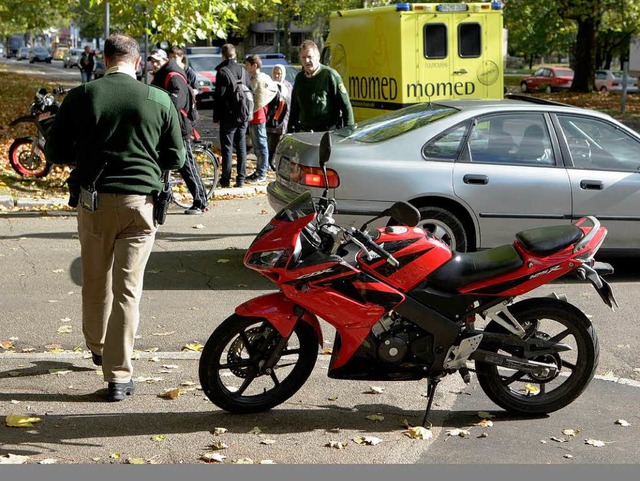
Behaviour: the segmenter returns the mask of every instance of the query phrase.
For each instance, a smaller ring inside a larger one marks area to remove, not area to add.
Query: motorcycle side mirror
[[[326,131],[320,142],[319,149],[319,161],[320,165],[324,170],[326,163],[328,163],[330,158],[332,145],[330,133]]]
[[[413,227],[419,223],[420,219],[420,214],[417,208],[406,202],[400,201],[393,204],[389,209],[385,210],[384,215],[390,217],[401,224],[406,226]]]

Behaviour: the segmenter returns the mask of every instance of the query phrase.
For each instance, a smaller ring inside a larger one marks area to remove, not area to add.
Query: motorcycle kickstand
[[[427,419],[430,412],[436,388],[440,381],[440,379],[429,379],[427,382],[427,391],[428,403],[426,408],[424,417],[422,422],[422,426],[426,428]],[[432,423],[428,423],[430,424],[428,429],[432,428]]]

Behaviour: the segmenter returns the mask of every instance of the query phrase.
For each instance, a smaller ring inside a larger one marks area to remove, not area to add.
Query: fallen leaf
[[[365,392],[365,393],[370,394],[383,394],[384,392],[384,388],[382,387],[374,386],[370,386],[369,389],[370,390]]]
[[[72,333],[72,326],[66,325],[59,327],[57,331],[59,333]]]
[[[140,376],[135,378],[135,381],[139,383],[146,383],[150,384],[153,383],[162,382],[164,379],[160,377],[146,377]]]
[[[71,370],[63,368],[53,368],[55,369],[50,369],[47,371],[51,374],[54,374],[59,376],[68,374],[72,372]]]
[[[182,383],[181,381],[181,386],[188,387],[197,385],[196,384],[196,383],[192,381],[183,381]]]
[[[384,418],[383,416],[374,414],[375,415],[372,415],[366,416],[366,419],[376,422],[380,422],[384,420]]]
[[[160,358],[155,356],[154,357],[150,357],[148,360],[148,362],[159,362],[160,360]]]
[[[215,427],[210,433],[214,435],[215,436],[221,435],[227,432],[228,430],[228,429],[221,427]]]
[[[195,343],[186,344],[182,349],[182,351],[190,351],[201,352],[204,346],[200,343],[194,342]]]
[[[55,273],[63,273],[66,271],[63,269],[56,269],[51,272]]]
[[[174,400],[178,398],[182,390],[179,388],[174,388],[176,389],[171,389],[166,391],[163,393],[157,396],[163,399]]]
[[[17,400],[10,400],[10,403],[13,404],[18,404],[21,402]]]
[[[259,464],[276,464],[273,460],[269,459],[264,459],[266,460],[261,460]]]
[[[0,464],[24,464],[30,459],[29,456],[13,455],[15,454],[8,453],[10,454],[0,456]]]
[[[554,437],[549,438],[553,441],[560,443],[568,442],[570,440],[567,438],[559,438],[554,436]]]
[[[324,349],[319,353],[322,355],[331,355],[332,353],[332,349],[330,348],[326,348],[328,349]]]
[[[416,427],[411,427],[403,433],[407,436],[413,439],[420,439],[427,440],[432,439],[433,435],[432,431],[421,426],[414,426]]]
[[[470,436],[470,432],[468,430],[462,429],[457,429],[459,428],[455,429],[447,430],[446,433],[449,436],[457,436],[465,438],[467,438]]]
[[[58,460],[56,459],[51,458],[48,458],[41,460],[37,463],[40,464],[46,465],[49,464],[57,464]]]
[[[276,443],[276,440],[272,439],[264,439],[260,441],[260,444],[267,445],[271,445]]]
[[[121,457],[121,453],[113,453],[108,457],[111,459],[120,459]]]
[[[224,459],[228,457],[219,453],[205,453],[201,455],[200,459],[208,463],[222,463]]]
[[[35,423],[41,422],[41,418],[37,417],[24,416],[16,415],[6,415],[6,425],[9,427],[13,427],[26,428],[33,427]]]
[[[573,455],[569,454],[565,454],[563,457],[568,459],[572,459],[573,457]]]
[[[369,445],[374,446],[378,444],[383,441],[382,439],[372,436],[358,436],[360,437],[353,438],[353,441],[361,445]]]
[[[228,263],[231,261],[228,259],[222,258],[217,260],[217,263],[224,264]]]
[[[126,458],[128,459],[124,462],[127,464],[138,465],[146,464],[146,463],[145,459],[141,458]]]
[[[211,448],[214,452],[215,451],[226,449],[228,448],[228,445],[225,443],[221,441],[214,441],[216,442],[212,443]]]
[[[484,427],[491,427],[493,426],[493,422],[491,420],[487,419],[484,419],[474,425]]]
[[[563,429],[562,433],[567,436],[568,436],[572,437],[577,435],[580,431],[581,430],[567,429]]]
[[[246,457],[244,458],[235,459],[234,464],[254,464],[253,460],[250,458],[246,458]]]
[[[152,333],[153,336],[167,336],[175,333],[175,331],[168,331],[166,332],[160,332]]]
[[[477,416],[484,419],[490,419],[495,418],[495,415],[488,413],[489,412],[479,411],[481,412],[477,412]]]
[[[166,364],[161,366],[164,368],[167,369],[178,369],[179,367],[178,365]]]
[[[481,434],[476,437],[478,438],[484,438],[488,437],[488,434],[485,432],[481,433]]]
[[[166,436],[164,435],[155,435],[157,436],[153,436],[151,439],[156,442],[162,442],[166,440]]]
[[[605,442],[599,440],[591,439],[587,439],[586,441],[585,439],[585,444],[591,445],[595,447],[603,447],[605,446]]]
[[[625,420],[621,419],[619,419],[615,421],[615,424],[625,427],[627,427],[631,426],[631,424]]]
[[[540,391],[541,390],[537,387],[530,384],[526,384],[524,389],[527,394],[538,394]]]
[[[328,401],[330,401],[334,402],[338,400],[338,396],[336,396],[328,398]]]
[[[206,227],[202,224],[198,224],[193,226],[194,229],[203,229]]]
[[[338,449],[344,449],[347,447],[348,443],[344,443],[339,441],[331,441],[324,445],[327,447]]]
[[[261,429],[257,426],[255,426],[247,433],[250,434],[258,434],[262,433]]]

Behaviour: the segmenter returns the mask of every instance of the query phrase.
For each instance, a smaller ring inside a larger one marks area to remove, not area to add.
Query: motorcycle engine
[[[389,363],[396,364],[404,361],[421,362],[428,361],[431,357],[432,336],[428,333],[419,328],[414,324],[404,321],[402,317],[394,311],[380,319],[372,329],[372,333],[377,343],[377,354],[380,360]]]

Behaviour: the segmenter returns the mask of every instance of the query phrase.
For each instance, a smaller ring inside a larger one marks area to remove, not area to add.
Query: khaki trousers
[[[139,321],[139,307],[142,294],[144,271],[152,249],[157,228],[153,222],[153,196],[114,194],[98,194],[98,209],[92,212],[78,206],[78,229],[81,248],[82,280],[82,319],[83,331],[87,346],[93,352],[103,356],[103,373],[105,382],[127,383],[132,377],[131,357],[133,352],[134,340]]]

